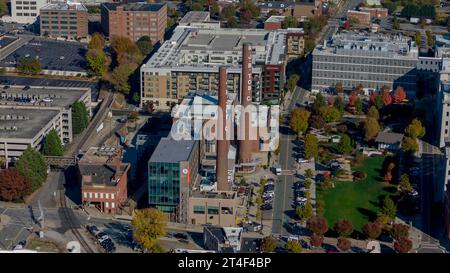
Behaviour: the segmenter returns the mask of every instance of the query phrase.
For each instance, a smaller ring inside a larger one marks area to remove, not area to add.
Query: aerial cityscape
[[[287,1],[227,0],[0,0],[0,253],[434,253],[447,253],[450,249],[450,0],[291,0]],[[271,261],[260,259],[252,266],[265,267]],[[196,265],[209,268],[213,264]]]

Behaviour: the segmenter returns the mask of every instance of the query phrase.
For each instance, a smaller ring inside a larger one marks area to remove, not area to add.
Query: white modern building
[[[5,22],[14,22],[24,24],[30,24],[34,23],[39,15],[40,9],[51,1],[47,0],[11,0],[11,12],[10,16],[5,16],[1,18]]]

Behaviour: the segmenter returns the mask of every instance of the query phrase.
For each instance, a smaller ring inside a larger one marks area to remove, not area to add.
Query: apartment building
[[[169,137],[161,139],[148,162],[148,200],[150,206],[155,207],[168,214],[169,220],[175,222],[186,223],[187,219],[189,192],[191,187],[198,178],[199,164],[199,143],[195,140],[176,140]]]
[[[388,9],[384,8],[377,8],[365,7],[361,7],[358,9],[362,12],[369,12],[372,18],[380,18],[378,19],[386,18],[388,15]]]
[[[138,2],[134,3],[101,3],[101,23],[104,34],[110,37],[117,36],[127,37],[134,41],[138,40],[141,36],[149,36],[153,44],[164,42],[164,35],[167,24],[167,5],[164,3],[154,3]]]
[[[91,99],[91,92],[89,88],[68,88],[46,87],[34,87],[16,86],[7,88],[1,85],[2,91],[0,95],[0,155],[6,158],[7,162],[11,162],[18,158],[27,147],[29,145],[34,148],[39,150],[45,137],[51,129],[55,129],[60,137],[63,144],[71,143],[73,137],[72,128],[72,120],[71,105],[76,101],[82,101],[90,111]]]
[[[286,60],[286,34],[293,32],[297,32],[301,30],[286,30],[270,31],[258,29],[225,29],[206,26],[200,27],[187,26],[176,28],[170,40],[166,41],[150,59],[147,63],[143,64],[140,69],[141,77],[141,106],[151,101],[158,108],[168,108],[171,102],[177,102],[189,93],[195,91],[204,91],[212,95],[217,95],[218,85],[218,66],[227,65],[228,80],[227,87],[230,93],[240,94],[241,78],[242,45],[249,42],[252,46],[252,101],[258,103],[262,101],[274,100],[278,101],[279,95],[284,86]]]
[[[1,18],[5,22],[14,22],[22,24],[31,24],[35,22],[38,18],[40,9],[51,1],[47,0],[11,0],[11,12],[10,16],[5,16]]]
[[[362,34],[354,32],[346,32],[334,35],[330,41],[316,47],[313,52],[312,85],[312,91],[315,92],[323,91],[330,88],[334,88],[338,82],[343,84],[344,89],[350,90],[361,84],[366,91],[377,90],[384,86],[387,86],[392,89],[399,85],[403,87],[409,96],[415,96],[418,58],[418,49],[414,42],[408,37],[398,35],[394,36],[389,36],[378,34]]]
[[[40,9],[40,34],[52,37],[79,38],[86,38],[88,35],[88,12],[86,7],[83,3],[65,2],[58,2],[46,5]]]
[[[102,213],[111,214],[121,214],[127,199],[127,194],[128,174],[131,167],[131,163],[122,163],[121,157],[122,155],[121,151],[112,147],[91,147],[79,162],[78,166],[78,173],[81,184],[81,198],[83,207],[88,208],[94,208]]]
[[[357,25],[363,26],[367,26],[370,24],[371,20],[371,15],[369,12],[365,12],[353,10],[348,10],[347,13],[347,19],[350,21],[355,21]]]

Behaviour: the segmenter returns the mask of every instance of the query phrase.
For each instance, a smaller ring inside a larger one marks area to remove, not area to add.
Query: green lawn
[[[361,231],[364,224],[376,218],[376,214],[380,211],[379,203],[383,199],[385,195],[391,195],[393,186],[384,186],[380,172],[385,157],[371,157],[365,159],[362,166],[353,170],[361,170],[367,173],[367,179],[356,182],[335,182],[335,188],[330,189],[326,192],[322,192],[319,188],[317,192],[318,198],[323,199],[325,204],[324,211],[325,218],[327,218],[330,229],[338,219],[347,219],[351,220],[356,230]]]

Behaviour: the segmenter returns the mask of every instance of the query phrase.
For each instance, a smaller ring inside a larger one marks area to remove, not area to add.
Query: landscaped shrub
[[[355,181],[359,181],[363,180],[367,178],[367,173],[366,173],[362,171],[355,171],[353,174],[354,179]]]

